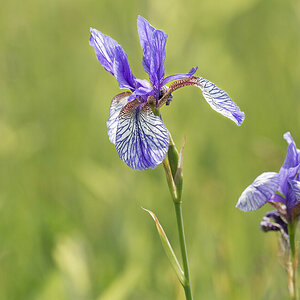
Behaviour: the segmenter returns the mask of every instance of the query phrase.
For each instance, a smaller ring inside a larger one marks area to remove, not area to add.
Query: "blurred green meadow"
[[[289,130],[300,147],[300,2],[295,0],[160,1],[62,0],[43,1],[39,0],[5,0],[0,2],[0,273],[0,299],[71,300],[95,299],[100,300],[149,300],[184,299],[183,291],[164,253],[152,219],[140,207],[145,207],[155,212],[180,258],[174,211],[162,167],[142,172],[132,170],[119,159],[114,147],[108,140],[106,124],[110,101],[119,91],[117,81],[101,67],[88,43],[90,25],[115,38],[126,51],[134,74],[139,78],[148,78],[141,65],[142,55],[136,28],[136,19],[139,14],[148,19],[152,25],[168,33],[166,75],[188,72],[192,66],[199,66],[196,75],[205,77],[227,91],[246,114],[245,122],[240,128],[229,120],[214,112],[204,100],[199,89],[188,88],[175,92],[172,104],[162,109],[164,120],[178,147],[185,136],[183,205],[192,284],[195,299],[245,300],[258,299],[287,299],[286,277],[278,252],[276,233],[264,234],[259,229],[260,218],[272,207],[266,206],[257,212],[246,214],[236,209],[235,205],[243,189],[264,171],[277,171],[282,166],[287,146],[281,135]]]

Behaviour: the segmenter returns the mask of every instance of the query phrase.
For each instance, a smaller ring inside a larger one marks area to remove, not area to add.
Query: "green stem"
[[[184,287],[186,298],[187,300],[191,300],[193,299],[190,280],[190,275],[189,271],[188,258],[186,245],[185,238],[183,221],[181,201],[177,202],[174,202],[175,209],[178,229],[180,246],[182,257],[184,274],[185,276],[185,283],[183,287]]]
[[[295,242],[295,240],[296,222],[293,222],[288,225],[288,229],[290,246],[290,258],[288,268],[288,284],[290,296],[292,300],[297,300],[298,298],[297,285],[297,268],[298,260]]]
[[[181,202],[182,188],[182,152],[184,145],[181,149],[180,155],[178,155],[178,152],[170,135],[170,144],[169,151],[164,160],[163,164],[165,171],[169,188],[173,201],[175,208],[177,224],[181,252],[183,264],[183,268],[185,280],[183,284],[182,283],[186,296],[186,300],[193,300],[190,278],[188,259],[184,230],[182,211],[182,200]]]

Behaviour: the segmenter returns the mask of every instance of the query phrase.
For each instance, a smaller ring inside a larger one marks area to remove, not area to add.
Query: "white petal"
[[[114,144],[115,144],[116,135],[118,123],[118,117],[123,107],[128,103],[128,99],[131,94],[130,92],[125,92],[117,95],[113,98],[111,102],[110,109],[109,118],[107,122],[109,140]]]
[[[279,182],[278,173],[272,172],[265,172],[256,178],[253,183],[244,190],[239,199],[236,207],[245,212],[256,210],[262,206],[270,200],[271,196],[275,193],[278,188]]]

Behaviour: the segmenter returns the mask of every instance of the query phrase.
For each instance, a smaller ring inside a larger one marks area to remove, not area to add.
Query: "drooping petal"
[[[151,46],[152,34],[155,29],[147,20],[140,16],[138,16],[137,21],[138,35],[139,33],[140,43],[143,50],[143,66],[145,71],[149,74],[150,72],[151,52],[150,50]]]
[[[122,48],[121,46],[117,45],[115,48],[115,52],[113,68],[114,74],[119,83],[119,87],[121,88],[125,88],[129,89],[134,90],[136,85],[136,80],[131,71],[126,53],[125,52]]]
[[[165,72],[164,64],[166,55],[165,47],[167,38],[167,34],[160,30],[155,30],[152,35],[151,46],[151,53],[150,70],[149,75],[150,81],[153,87],[158,91],[160,89]]]
[[[232,100],[226,92],[216,86],[215,84],[204,78],[199,78],[199,86],[202,91],[204,97],[211,107],[216,111],[235,122],[236,124],[240,126],[244,120],[244,112],[241,112],[239,108]]]
[[[277,189],[279,183],[278,174],[274,172],[266,172],[257,177],[252,184],[245,189],[241,195],[237,203],[236,207],[245,212],[256,210],[268,202],[271,197]]]
[[[297,149],[296,145],[289,131],[284,134],[284,138],[288,143],[288,147],[285,161],[282,167],[287,169],[290,168],[297,166],[300,162],[300,153],[299,149]]]
[[[169,133],[163,122],[159,117],[154,115],[148,103],[141,103],[137,98],[124,106],[120,113],[115,144],[117,152],[122,160],[131,168],[137,170],[144,170],[150,168],[148,167],[154,168],[162,162],[168,150],[169,142]]]
[[[126,92],[119,94],[114,97],[111,102],[109,116],[107,123],[109,140],[114,144],[115,144],[117,128],[118,124],[118,117],[123,107],[128,103],[128,99],[131,94],[130,92]]]
[[[197,71],[198,67],[194,67],[186,74],[177,74],[169,76],[163,79],[163,80],[162,84],[164,85],[169,82],[180,79],[188,78],[190,77]]]
[[[97,57],[101,65],[116,78],[119,82],[120,88],[128,88],[132,90],[135,88],[135,78],[132,73],[128,61],[127,56],[125,52],[122,48],[115,40],[108,36],[95,29],[91,28],[91,34],[89,42],[90,45],[93,46]]]

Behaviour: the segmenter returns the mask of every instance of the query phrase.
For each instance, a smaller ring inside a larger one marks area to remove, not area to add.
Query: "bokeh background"
[[[184,159],[184,214],[194,299],[286,299],[288,295],[284,270],[278,254],[276,234],[264,234],[259,229],[260,220],[270,206],[248,215],[236,209],[235,204],[243,189],[264,171],[277,171],[282,166],[287,146],[281,135],[289,130],[300,146],[300,2],[290,0],[163,1],[59,0],[44,1],[40,0],[5,0],[0,3],[0,277],[0,299],[31,299],[35,300],[70,299],[123,300],[184,299],[183,291],[164,253],[152,219],[140,207],[146,207],[156,213],[176,252],[180,256],[173,208],[162,167],[142,172],[133,171],[122,162],[108,139],[106,125],[110,101],[119,91],[117,81],[99,65],[93,49],[89,44],[89,27],[93,26],[117,40],[127,52],[133,72],[138,78],[147,78],[141,64],[142,54],[136,28],[136,19],[140,13],[156,27],[168,32],[166,75],[188,72],[192,66],[199,66],[197,74],[209,79],[227,91],[246,114],[246,120],[241,127],[211,110],[198,89],[188,88],[175,92],[172,104],[162,110],[163,117],[178,147],[186,135]]]

